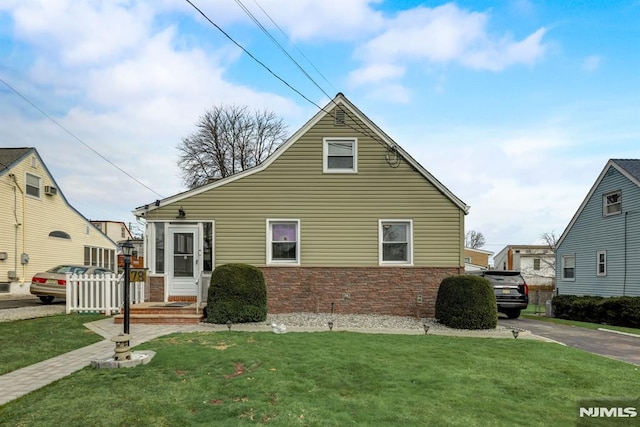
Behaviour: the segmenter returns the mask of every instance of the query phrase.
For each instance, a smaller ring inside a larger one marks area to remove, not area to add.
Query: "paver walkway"
[[[47,385],[90,365],[92,360],[99,360],[108,359],[114,355],[115,343],[111,341],[112,337],[122,332],[122,325],[116,325],[111,318],[85,324],[88,328],[101,335],[105,340],[26,367],[0,376],[0,406],[15,399]],[[134,324],[129,326],[132,337],[131,348],[157,337],[177,332],[211,331],[213,327],[209,325],[142,325]]]

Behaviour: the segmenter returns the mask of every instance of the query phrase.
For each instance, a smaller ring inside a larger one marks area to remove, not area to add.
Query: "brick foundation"
[[[164,287],[165,285],[164,280],[165,280],[164,276],[149,276],[149,301],[154,302],[164,302]]]
[[[435,302],[440,282],[447,276],[461,274],[460,268],[394,267],[261,267],[267,284],[268,302],[268,310],[270,314],[297,312],[330,313],[332,302],[334,312],[340,314],[372,314],[421,317],[433,318],[435,314]],[[420,295],[423,302],[417,302]]]

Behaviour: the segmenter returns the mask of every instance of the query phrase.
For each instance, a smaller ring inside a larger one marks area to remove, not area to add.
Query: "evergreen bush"
[[[225,323],[229,321],[233,323],[262,322],[266,320],[267,312],[267,291],[262,271],[255,267],[247,264],[226,264],[216,268],[212,273],[207,301],[207,321],[211,323]]]
[[[590,296],[558,295],[553,298],[552,303],[554,316],[563,319],[610,325],[640,328],[640,297],[612,297]]]
[[[498,317],[496,300],[491,282],[483,277],[472,275],[460,275],[446,278],[441,282],[436,300],[435,315],[439,322],[450,327],[460,329],[492,329],[496,327]]]

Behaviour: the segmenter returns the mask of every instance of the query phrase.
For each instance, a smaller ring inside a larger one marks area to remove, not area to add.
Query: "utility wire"
[[[292,61],[303,74],[329,99],[333,99],[286,50],[272,35],[248,9],[242,2],[242,0],[235,0],[240,7],[283,53],[288,59]],[[294,43],[292,43],[285,32],[281,28],[259,4],[256,0],[252,0],[256,5],[282,34],[298,51],[325,81],[335,90],[333,86]],[[385,147],[388,148],[371,130],[360,123],[346,111],[344,111],[347,116],[350,117],[353,122],[358,124],[359,130],[350,125],[346,125],[356,131],[375,140],[380,143]],[[321,109],[331,116],[335,118],[332,114],[321,108]]]
[[[239,6],[254,22],[262,31],[280,50],[290,61],[294,63],[301,72],[322,92],[328,97],[330,97],[323,89],[306,71],[286,50],[272,35],[251,12],[248,8],[247,9],[241,0],[235,0]]]
[[[255,4],[265,15],[278,30],[289,42],[298,52],[320,76],[334,91],[339,92],[324,75],[311,61],[298,47],[295,43],[293,43],[289,37],[271,17],[267,12],[256,0],[252,0]],[[323,91],[324,94],[329,98],[331,98],[327,93]]]
[[[245,48],[240,44],[234,40],[231,36],[215,23],[200,9],[193,3],[189,0],[184,0],[188,3],[203,17],[233,43],[249,56],[252,59],[260,65],[272,75],[288,87],[310,103],[314,105],[319,109],[322,110],[320,106],[308,98],[303,94],[269,68],[268,66],[258,59]]]
[[[326,110],[303,94],[298,90],[268,67],[268,66],[258,59],[213,21],[199,8],[190,0],[184,0],[188,3],[203,17],[213,26],[220,31],[223,35],[244,52],[252,59],[285,85],[319,110],[324,112],[335,119],[335,115],[331,112]],[[268,32],[250,12],[237,0],[236,1],[239,5],[254,21],[280,48],[301,70],[305,75],[311,79],[314,83],[329,99],[333,100],[302,68],[274,39]],[[362,134],[371,138],[389,150],[389,148],[375,133],[371,133],[369,129],[360,124],[358,129],[351,125],[345,123],[346,126]],[[346,114],[353,119],[354,123],[358,123],[352,116],[345,111]]]
[[[44,116],[69,135],[108,163],[115,168],[140,185],[144,187],[161,198],[165,198],[163,196],[145,184],[108,159],[70,131],[25,96],[9,84],[4,79],[0,78],[0,81],[12,91]]]

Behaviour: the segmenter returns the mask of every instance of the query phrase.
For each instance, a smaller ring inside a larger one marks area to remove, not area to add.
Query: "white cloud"
[[[134,47],[146,38],[153,16],[144,3],[114,2],[39,1],[19,2],[14,12],[15,31],[19,37],[46,50],[68,65],[74,65],[98,62],[103,62],[106,58],[116,56],[126,49]]]
[[[349,75],[349,79],[350,83],[358,85],[361,84],[372,83],[376,83],[384,80],[400,78],[405,72],[405,68],[400,66],[388,64],[372,64],[353,71]]]
[[[389,20],[383,33],[368,41],[356,54],[366,62],[376,62],[383,59],[387,62],[395,60],[409,60],[424,59],[435,62],[450,61],[463,54],[468,46],[483,35],[483,29],[486,24],[486,16],[479,13],[469,13],[461,10],[451,3],[432,9],[421,7],[401,12],[394,18]]]
[[[351,0],[347,1],[337,0],[318,1],[314,0],[296,0],[292,1],[272,0],[264,0],[259,3],[269,15],[289,36],[294,41],[306,40],[316,42],[330,40],[350,40],[359,39],[365,35],[377,30],[383,23],[382,14],[371,8],[371,4],[378,3],[382,0]],[[259,9],[252,7],[255,16],[264,17],[263,22],[269,22]]]
[[[546,48],[542,42],[542,39],[546,32],[546,28],[541,28],[520,42],[513,42],[510,37],[506,37],[499,41],[487,41],[483,46],[478,49],[473,49],[460,56],[461,63],[475,69],[480,69],[494,71],[500,71],[510,66],[521,64],[531,65],[544,56]]]
[[[602,60],[601,56],[597,55],[591,55],[584,59],[582,69],[588,72],[591,72],[597,70],[600,66]]]
[[[5,3],[1,8],[14,7],[15,38],[26,46],[34,59],[23,76],[4,76],[8,81],[17,80],[16,87],[63,126],[106,158],[163,196],[168,196],[183,190],[178,174],[176,145],[193,130],[198,117],[209,107],[230,102],[258,109],[268,109],[290,121],[299,120],[300,108],[289,99],[230,82],[225,75],[227,68],[239,59],[239,51],[228,47],[214,48],[198,43],[184,43],[174,23],[162,26],[156,14],[163,11],[147,7],[144,2],[64,2],[44,1]],[[0,127],[0,140],[6,141],[4,146],[32,146],[37,148],[67,198],[87,217],[122,220],[123,213],[159,197],[119,171],[54,124],[36,113],[14,94],[0,91],[1,121],[10,120],[11,127]]]
[[[488,32],[487,25],[490,17],[487,13],[471,12],[460,8],[452,3],[433,8],[419,7],[401,12],[396,17],[388,19],[382,32],[365,43],[356,52],[356,57],[364,63],[360,70],[384,68],[385,64],[393,64],[398,68],[403,68],[413,63],[424,64],[440,64],[457,63],[473,69],[498,71],[517,64],[532,64],[544,56],[546,47],[542,40],[546,32],[546,28],[541,28],[521,41],[513,40],[508,34],[499,39]],[[389,75],[380,74],[380,78],[387,79]],[[371,78],[362,82],[373,83]]]

